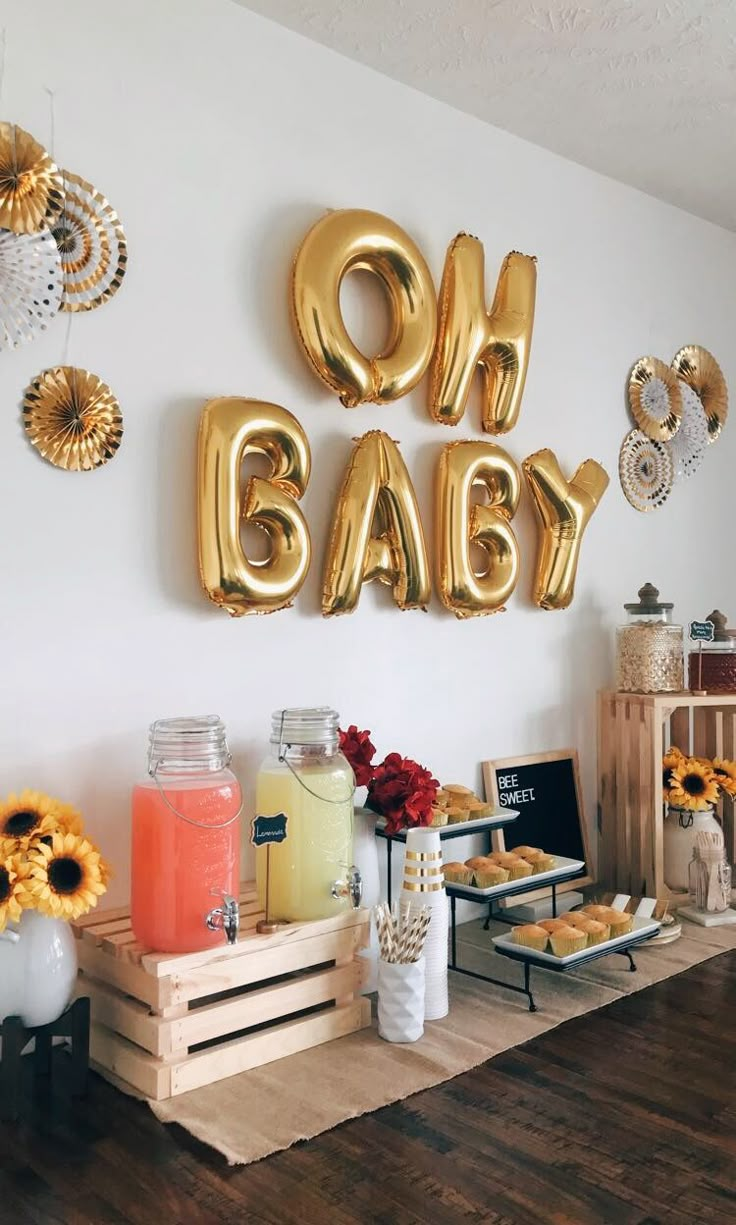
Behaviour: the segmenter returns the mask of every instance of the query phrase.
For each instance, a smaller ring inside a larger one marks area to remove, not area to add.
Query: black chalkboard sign
[[[585,861],[589,873],[590,866],[586,824],[582,805],[577,754],[575,750],[569,749],[492,762],[483,762],[486,797],[491,798],[495,806],[517,809],[519,816],[505,831],[505,846],[510,849],[523,844],[538,847],[556,855]],[[568,883],[567,888],[577,888],[593,879],[589,874]]]
[[[272,816],[256,816],[251,822],[251,844],[257,847],[272,844],[279,844],[287,838],[287,817],[283,812]]]

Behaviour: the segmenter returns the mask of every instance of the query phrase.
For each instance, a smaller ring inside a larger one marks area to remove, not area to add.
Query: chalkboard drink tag
[[[257,847],[281,843],[287,838],[287,816],[283,812],[272,816],[256,816],[251,823],[251,844]]]
[[[714,641],[715,627],[712,621],[708,620],[704,622],[694,621],[689,622],[689,636],[692,641],[697,642],[710,642]]]

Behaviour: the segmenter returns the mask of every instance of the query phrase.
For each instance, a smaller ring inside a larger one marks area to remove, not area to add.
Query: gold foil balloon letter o
[[[555,454],[547,448],[528,457],[522,465],[533,500],[540,528],[533,599],[539,607],[550,610],[568,608],[572,601],[582,538],[588,523],[608,486],[609,478],[602,466],[593,459],[587,459],[578,467],[569,482],[564,477]]]
[[[447,253],[439,300],[439,328],[432,369],[430,393],[430,413],[436,421],[454,426],[462,419],[475,369],[480,364],[484,382],[482,424],[484,431],[497,435],[509,432],[518,421],[529,358],[534,318],[536,286],[536,259],[513,251],[504,258],[490,314],[486,311],[484,281],[484,249],[479,239],[461,233],[452,242]]]
[[[347,408],[367,401],[384,403],[400,398],[416,386],[429,364],[434,344],[437,316],[436,295],[431,275],[419,248],[399,226],[383,215],[365,210],[341,210],[329,213],[308,232],[297,253],[292,274],[292,310],[299,338],[313,370],[338,396]],[[351,341],[342,318],[339,297],[342,279],[355,268],[375,273],[386,287],[391,313],[391,330],[386,352],[371,358],[364,356]]]
[[[425,608],[430,599],[431,589],[426,547],[417,503],[411,480],[396,443],[382,431],[371,431],[356,441],[337,502],[325,569],[322,611],[325,616],[352,612],[357,604],[362,584],[375,579],[392,587],[394,599],[401,609]]]
[[[440,593],[443,604],[461,618],[503,611],[504,604],[515,588],[519,572],[519,549],[510,521],[516,512],[520,495],[520,475],[516,464],[501,448],[491,443],[466,441],[445,445],[439,461],[436,496],[436,531]],[[471,562],[471,544],[479,545],[486,555],[487,565],[482,573],[476,573]],[[471,505],[470,496],[474,485],[484,485],[490,499],[488,504]]]
[[[279,405],[235,397],[224,397],[207,402],[201,414],[198,449],[198,528],[200,577],[207,596],[234,616],[273,612],[289,606],[305,580],[310,564],[311,546],[308,527],[296,500],[302,497],[309,479],[311,459],[307,437],[295,417]],[[264,531],[270,540],[270,556],[264,562],[251,562],[244,553],[240,532],[243,519]],[[241,496],[241,466],[246,455],[256,452],[266,455],[272,467],[268,479],[251,475]]]

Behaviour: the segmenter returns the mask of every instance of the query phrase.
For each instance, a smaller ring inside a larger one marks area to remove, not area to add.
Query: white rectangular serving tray
[[[655,935],[662,925],[656,920],[635,918],[632,930],[626,934],[605,942],[563,957],[556,956],[550,952],[541,952],[518,944],[508,935],[493,937],[493,943],[499,950],[513,949],[514,959],[527,960],[540,966],[549,965],[556,967],[571,967],[590,959],[592,955],[603,956],[603,951],[614,952],[630,943],[634,937],[637,942],[644,939],[646,935]]]
[[[547,883],[551,883],[562,874],[573,871],[583,871],[586,862],[557,856],[555,867],[545,872],[531,875],[515,881],[510,881],[486,888],[465,885],[452,881],[446,882],[446,888],[451,889],[462,889],[464,893],[483,899],[491,898],[495,895],[507,891],[509,886],[524,885],[529,891]]]
[[[458,831],[471,833],[478,830],[489,829],[509,823],[519,816],[519,811],[506,808],[495,809],[491,815],[464,822],[455,822],[440,826],[429,826],[424,828],[438,831],[442,840],[447,838],[447,832],[452,830],[454,838]],[[379,818],[376,824],[378,829],[385,829],[386,822],[384,818]]]

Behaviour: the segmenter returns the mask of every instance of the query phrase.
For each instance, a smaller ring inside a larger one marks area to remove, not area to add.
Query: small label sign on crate
[[[689,624],[689,636],[692,641],[697,642],[712,642],[714,638],[715,627],[713,622],[709,620],[704,622],[692,621]]]
[[[271,816],[257,816],[252,820],[251,844],[257,847],[283,843],[287,836],[287,815],[282,813]]]

